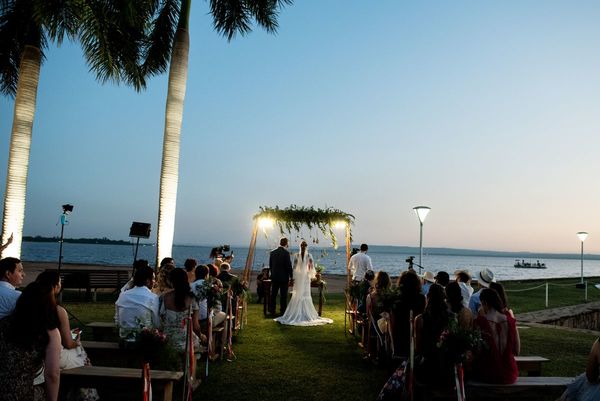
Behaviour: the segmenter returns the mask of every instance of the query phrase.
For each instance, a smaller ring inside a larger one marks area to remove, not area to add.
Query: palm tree
[[[157,267],[162,258],[171,256],[174,232],[180,147],[180,136],[187,79],[189,47],[189,16],[191,4],[191,0],[181,0],[177,22],[177,26],[172,47],[166,105],[162,163],[161,168],[158,221],[157,240]],[[292,4],[292,0],[210,0],[210,11],[212,15],[215,30],[226,37],[230,42],[238,33],[243,36],[252,30],[251,24],[253,20],[267,31],[271,33],[275,32],[278,26],[277,22],[278,10],[285,5]]]
[[[144,72],[137,66],[147,44],[143,28],[156,9],[155,1],[132,0],[128,1],[110,0],[91,2],[82,2],[78,0],[0,0],[0,90],[6,95],[15,97],[13,122],[9,154],[1,237],[3,245],[12,234],[14,239],[2,255],[20,257],[30,148],[40,70],[49,40],[55,40],[59,45],[66,34],[70,39],[80,38],[84,47],[88,61],[100,80],[125,81],[139,90],[145,86],[145,75],[166,69],[166,59],[161,64],[159,56]]]

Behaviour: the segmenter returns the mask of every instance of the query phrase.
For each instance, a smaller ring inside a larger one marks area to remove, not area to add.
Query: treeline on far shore
[[[104,237],[102,238],[64,238],[63,242],[68,243],[91,244],[119,245],[128,245],[132,244],[128,241],[120,240],[112,240]],[[23,236],[23,242],[51,242],[55,243],[60,241],[60,237]]]

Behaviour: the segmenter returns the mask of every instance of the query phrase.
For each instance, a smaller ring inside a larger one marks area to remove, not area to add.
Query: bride
[[[331,319],[319,317],[312,300],[311,293],[311,279],[315,278],[316,273],[312,256],[307,251],[307,244],[303,239],[300,245],[300,252],[294,255],[293,286],[291,300],[285,311],[284,315],[273,320],[286,325],[308,326],[321,325],[330,323],[334,323]]]

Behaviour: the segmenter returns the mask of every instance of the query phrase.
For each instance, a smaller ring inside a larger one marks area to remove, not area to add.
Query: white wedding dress
[[[294,283],[292,291],[292,296],[283,316],[273,319],[282,324],[288,325],[305,326],[313,326],[333,323],[333,319],[324,318],[320,317],[314,306],[311,294],[311,279],[315,277],[315,273],[312,257],[307,251],[303,259],[300,253],[295,254],[293,275]]]

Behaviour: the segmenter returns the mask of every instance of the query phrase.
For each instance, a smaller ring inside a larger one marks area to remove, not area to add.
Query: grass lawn
[[[364,400],[374,399],[389,374],[385,369],[362,359],[362,351],[356,344],[356,338],[344,335],[344,305],[343,296],[338,294],[328,294],[323,316],[334,319],[334,324],[314,327],[283,326],[263,317],[261,305],[249,304],[248,324],[237,336],[234,343],[235,361],[219,361],[210,365],[209,376],[200,386],[194,395],[194,399],[251,400],[321,400],[325,399]],[[544,365],[542,374],[548,376],[576,376],[584,371],[587,355],[596,336],[584,334],[573,334],[557,329],[527,328],[520,330],[523,355],[537,355],[549,358],[550,362]],[[113,321],[114,305],[106,298],[99,298],[103,302],[91,303],[77,302],[77,297],[65,296],[67,309],[83,321]],[[509,292],[509,301],[516,313],[544,309],[544,288],[535,291]],[[575,290],[574,285],[566,287],[550,286],[552,306],[582,303],[582,290]],[[535,287],[537,282],[508,282],[507,288],[513,290]],[[590,300],[600,300],[600,290],[589,287]],[[571,280],[551,280],[556,284],[575,283]]]

